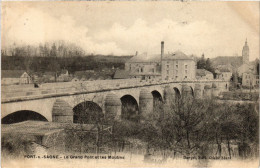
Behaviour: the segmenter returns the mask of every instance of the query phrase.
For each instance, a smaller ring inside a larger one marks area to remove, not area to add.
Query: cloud
[[[59,18],[52,17],[48,14],[38,10],[32,8],[25,11],[27,12],[13,14],[9,9],[5,9],[7,14],[12,13],[8,16],[5,16],[9,24],[5,26],[2,35],[2,41],[3,47],[9,46],[15,43],[18,45],[22,44],[31,45],[37,45],[41,43],[56,41],[61,40],[68,42],[73,43],[81,47],[88,53],[109,54],[113,53],[118,54],[126,54],[126,52],[119,48],[116,43],[112,41],[95,43],[92,38],[88,33],[88,28],[83,26],[76,25],[72,17],[68,16],[63,16]]]
[[[187,54],[194,54],[200,56],[203,52],[208,57],[212,58],[220,55],[227,56],[236,53],[240,55],[246,37],[248,37],[248,41],[250,49],[250,56],[251,60],[259,57],[259,36],[255,36],[254,32],[247,30],[245,26],[234,24],[231,21],[222,23],[219,19],[208,20],[198,19],[190,21],[177,21],[173,19],[165,19],[149,22],[144,18],[136,18],[136,20],[127,26],[119,21],[113,19],[114,23],[109,22],[103,27],[96,27],[96,30],[90,29],[84,24],[76,22],[75,16],[63,14],[58,17],[53,14],[56,12],[48,12],[31,7],[6,6],[2,8],[2,47],[11,45],[15,42],[17,44],[22,44],[37,45],[40,43],[62,40],[78,45],[88,53],[122,55],[135,54],[135,51],[141,52],[148,52],[148,54],[160,53],[160,42],[165,40],[165,52],[172,52],[180,50]],[[87,22],[89,18],[82,18],[81,22]],[[96,24],[94,20],[93,24]]]
[[[133,54],[137,51],[140,53],[144,52],[148,52],[148,54],[160,53],[160,41],[165,41],[165,52],[172,52],[180,50],[187,54],[194,54],[199,56],[204,52],[206,57],[212,58],[218,56],[232,56],[235,54],[241,55],[242,48],[246,37],[250,37],[248,41],[250,45],[250,56],[251,60],[259,57],[259,38],[255,36],[252,32],[248,32],[238,26],[225,24],[221,25],[211,22],[203,20],[198,20],[190,22],[182,21],[184,22],[179,22],[168,19],[163,19],[151,24],[140,18],[135,21],[133,25],[126,27],[118,23],[114,23],[110,28],[95,34],[94,39],[101,41],[112,41],[119,45],[123,50]]]
[[[214,47],[207,41],[213,40],[214,36],[219,31],[212,25],[211,25],[205,21],[198,21],[189,23],[185,22],[177,22],[167,19],[162,20],[156,23],[148,25],[145,20],[137,19],[133,25],[127,28],[118,23],[113,24],[113,25],[109,30],[105,30],[97,34],[95,38],[101,41],[114,41],[122,46],[124,50],[127,50],[132,53],[136,50],[143,52],[156,53],[160,53],[160,41],[164,40],[166,44],[166,49],[171,52],[178,50],[183,50],[190,53],[196,52],[198,49],[202,49],[206,47]]]

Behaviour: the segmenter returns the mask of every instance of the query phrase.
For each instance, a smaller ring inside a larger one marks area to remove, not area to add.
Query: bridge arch
[[[4,124],[11,124],[25,121],[29,120],[44,121],[48,121],[46,117],[45,117],[39,113],[34,111],[26,110],[19,110],[21,111],[17,111],[13,113],[7,115],[1,119],[1,123]]]
[[[121,109],[121,118],[124,119],[133,121],[137,121],[137,116],[139,113],[139,109],[137,101],[132,95],[128,94],[123,96],[120,99],[122,104]]]
[[[150,93],[152,93],[154,100],[158,101],[162,101],[163,100],[162,96],[160,92],[156,90],[154,90]]]
[[[104,115],[102,109],[97,103],[90,101],[87,101],[80,103],[73,108],[73,123],[93,124],[94,124],[101,121],[103,119]]]
[[[158,112],[162,110],[161,108],[163,107],[161,106],[163,102],[163,98],[160,92],[156,90],[154,90],[150,93],[152,93],[153,99],[153,110],[154,112]]]
[[[180,98],[181,96],[181,92],[179,88],[175,87],[173,88],[174,92],[174,97],[176,100]]]

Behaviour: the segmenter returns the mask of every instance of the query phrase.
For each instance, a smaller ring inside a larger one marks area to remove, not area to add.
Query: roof
[[[182,52],[181,51],[177,51],[172,54],[164,56],[163,59],[180,60],[194,60],[193,57],[189,56],[188,56]]]
[[[148,55],[145,53],[138,55],[133,57],[127,61],[125,62],[139,62],[137,63],[146,62],[154,62],[159,63],[161,60],[161,56],[160,54]]]
[[[208,74],[213,74],[211,72],[204,69],[197,69],[196,72],[196,76],[206,76]]]
[[[116,79],[125,79],[129,78],[129,71],[121,70],[120,69],[116,70],[116,71],[113,78]]]
[[[143,75],[148,76],[148,75],[151,76],[161,76],[161,73],[147,72],[141,72],[143,73],[137,72],[130,72],[130,74],[128,75],[133,76],[145,76]]]
[[[126,62],[136,62],[140,63],[145,62],[153,62],[160,63],[161,59],[161,54],[148,55],[145,53],[138,55],[133,57]],[[164,54],[163,59],[184,60],[194,60],[193,57],[189,56],[188,56],[182,52],[181,51],[177,51],[172,54]]]
[[[1,78],[20,78],[24,72],[27,72],[24,70],[2,70],[1,73]]]
[[[232,67],[232,69],[235,68],[237,68],[242,65],[242,56],[217,56],[217,57],[210,59],[214,67],[218,67],[219,65],[226,66],[227,66],[227,65]]]

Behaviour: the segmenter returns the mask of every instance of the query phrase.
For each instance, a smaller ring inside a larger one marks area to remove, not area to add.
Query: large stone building
[[[244,47],[243,45],[242,56],[243,63],[239,68],[238,66],[237,72],[239,77],[242,78],[242,86],[247,87],[259,87],[259,75],[257,72],[257,64],[259,64],[259,60],[257,58],[255,61],[249,62],[249,47],[246,40]]]
[[[180,81],[185,80],[192,80],[196,78],[196,63],[192,57],[190,57],[179,51],[178,51],[166,56],[162,58],[162,79],[167,80],[176,80]]]
[[[132,79],[133,78],[150,79],[157,78],[161,76],[161,64],[160,55],[147,55],[147,53],[146,53],[138,55],[138,54],[130,59],[125,63],[125,70],[128,71],[129,71],[129,75]]]
[[[125,70],[130,72],[129,75],[132,78],[150,79],[157,78],[155,79],[170,80],[188,80],[195,79],[196,77],[196,63],[192,56],[188,56],[183,53],[180,51],[175,52],[172,54],[164,54],[164,42],[161,42],[161,54],[151,55],[147,55],[147,53],[141,54],[137,54],[125,63]]]

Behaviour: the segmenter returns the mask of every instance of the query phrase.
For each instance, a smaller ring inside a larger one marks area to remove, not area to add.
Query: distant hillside
[[[120,63],[124,63],[129,59],[133,57],[134,56],[108,56],[100,55],[97,55],[93,56],[89,56],[87,57],[91,58],[96,61],[101,62],[109,62]]]
[[[216,67],[220,65],[230,65],[234,68],[237,68],[242,65],[242,57],[240,56],[219,56],[215,58],[210,59],[212,60],[211,61],[214,67]]]
[[[89,56],[79,57],[81,56],[75,57],[32,57],[10,56],[2,56],[1,61],[2,70],[26,70],[32,72],[41,72],[39,73],[50,71],[59,71],[62,69],[66,69],[70,72],[68,73],[73,73],[76,71],[83,71],[88,70],[101,71],[105,69],[110,69],[115,68],[124,69],[124,64],[127,60],[131,58],[133,56],[110,56],[97,55],[93,56]]]

